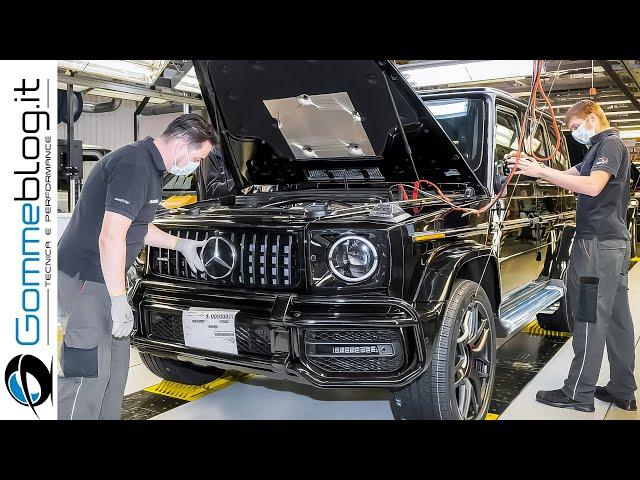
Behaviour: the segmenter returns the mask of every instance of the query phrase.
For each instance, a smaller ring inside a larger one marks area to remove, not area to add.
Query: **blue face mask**
[[[595,130],[591,129],[592,130],[587,130],[584,125],[585,123],[584,121],[577,129],[572,132],[572,135],[575,140],[582,144],[589,146],[591,145],[591,139],[595,134]]]
[[[184,176],[189,175],[195,171],[199,167],[199,163],[190,161],[188,146],[187,148],[187,153],[188,161],[186,165],[181,167],[177,166],[177,151],[174,157],[174,163],[169,172],[174,175],[179,176]]]

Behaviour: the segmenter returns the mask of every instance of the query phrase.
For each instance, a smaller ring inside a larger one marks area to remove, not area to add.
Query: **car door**
[[[535,184],[538,209],[540,236],[539,241],[539,254],[537,258],[537,272],[540,276],[543,272],[545,259],[550,248],[552,253],[557,248],[561,230],[565,222],[571,219],[571,212],[575,207],[575,197],[568,189],[561,188],[542,180],[537,180]],[[563,171],[569,168],[569,160],[564,136],[560,134],[560,147],[547,164],[552,168]],[[550,122],[545,121],[543,126],[544,134],[544,140],[547,145],[545,157],[556,149],[557,136]]]
[[[505,294],[534,280],[537,275],[537,264],[536,259],[538,243],[532,228],[533,219],[537,216],[537,209],[534,188],[534,179],[520,175],[514,176],[505,194],[496,204],[497,210],[495,215],[500,219],[504,218],[501,229],[501,236],[498,255],[501,273],[502,294]],[[499,176],[507,173],[504,169],[504,156],[513,150],[517,150],[520,131],[520,116],[516,108],[497,103],[496,108],[494,139],[494,174]],[[497,194],[499,185],[494,185]]]

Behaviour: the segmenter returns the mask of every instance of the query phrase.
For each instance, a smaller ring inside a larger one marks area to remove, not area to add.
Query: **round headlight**
[[[344,281],[352,283],[362,281],[370,277],[375,271],[378,265],[378,254],[373,244],[368,240],[359,236],[345,236],[334,242],[330,249],[328,254],[329,266],[333,274]]]

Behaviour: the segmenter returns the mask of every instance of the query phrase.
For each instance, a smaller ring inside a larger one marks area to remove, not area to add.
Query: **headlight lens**
[[[328,254],[329,266],[333,274],[345,282],[354,283],[365,280],[375,273],[378,265],[378,252],[372,243],[368,240],[362,237],[353,235],[349,235],[336,240],[331,247]]]

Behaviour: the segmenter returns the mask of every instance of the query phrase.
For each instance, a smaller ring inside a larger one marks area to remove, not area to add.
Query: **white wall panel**
[[[139,115],[139,133],[141,139],[149,135],[155,138],[161,135],[168,124],[173,120],[183,114],[180,112],[174,113],[158,115],[145,116]]]
[[[117,148],[133,141],[133,114],[136,108],[136,102],[129,100],[122,100],[122,103],[118,109],[112,112],[104,113],[83,113],[74,125],[74,138],[82,140],[83,144],[89,144],[111,149]],[[94,96],[89,94],[83,96],[84,101],[94,103],[109,101],[109,98]],[[66,124],[62,123],[58,125],[58,134],[59,138],[66,139]]]
[[[94,145],[110,149],[118,148],[134,141],[133,115],[137,106],[137,102],[129,100],[123,100],[120,106],[116,111],[105,113],[83,113],[74,125],[74,138],[81,141],[86,145]],[[139,115],[139,138],[142,139],[149,135],[156,138],[160,135],[171,121],[183,114],[179,112],[169,114],[146,116]],[[84,102],[97,103],[109,101],[109,98],[87,94],[83,96]],[[66,140],[66,124],[62,123],[58,125],[58,137]]]

